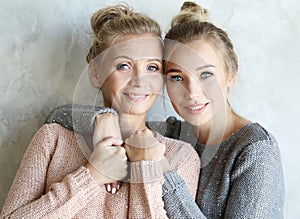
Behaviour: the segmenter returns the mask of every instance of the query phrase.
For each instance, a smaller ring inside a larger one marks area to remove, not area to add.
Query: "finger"
[[[126,161],[127,160],[126,151],[124,147],[118,147],[116,153],[115,151],[115,155],[122,159],[124,161]]]
[[[112,137],[108,137],[104,139],[95,145],[98,146],[110,146],[114,145],[116,146],[120,146],[124,143],[123,142],[122,140],[111,136]]]
[[[115,137],[110,136],[112,137],[108,137],[102,140],[102,142],[106,145],[112,146],[110,145],[121,146],[123,143],[124,142],[120,139]]]
[[[120,189],[122,185],[122,181],[117,181],[117,190],[119,190]]]
[[[114,194],[117,192],[117,182],[113,182],[115,183],[111,183],[111,193]]]
[[[106,190],[107,192],[111,192],[111,184],[109,183],[107,184],[105,184]]]

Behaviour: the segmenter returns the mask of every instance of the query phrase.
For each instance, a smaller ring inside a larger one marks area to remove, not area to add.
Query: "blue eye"
[[[183,77],[176,75],[177,76],[172,76],[168,77],[170,80],[175,81],[183,81]]]
[[[154,72],[160,70],[158,69],[160,68],[155,65],[151,65],[147,67],[147,70],[151,72]]]
[[[201,73],[200,77],[203,79],[205,79],[211,77],[213,74],[209,72],[205,72]]]
[[[131,67],[127,64],[122,64],[124,63],[117,65],[117,69],[123,71],[121,70],[125,71],[123,70],[129,70],[130,68]]]

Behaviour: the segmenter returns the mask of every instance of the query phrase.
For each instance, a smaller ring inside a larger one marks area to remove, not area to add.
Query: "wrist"
[[[93,165],[88,162],[85,166],[85,168],[89,170],[89,172],[92,177],[96,182],[99,186],[101,186],[107,183],[104,176],[101,174],[99,172]]]
[[[130,182],[133,183],[147,183],[152,182],[163,179],[163,171],[159,162],[147,160],[142,160],[144,161],[133,162],[131,163],[130,176]]]
[[[118,116],[112,113],[101,113],[103,114],[99,114],[95,117],[94,134],[93,139],[94,145],[105,138],[110,137],[114,137],[120,139],[122,139],[121,133],[118,121]]]

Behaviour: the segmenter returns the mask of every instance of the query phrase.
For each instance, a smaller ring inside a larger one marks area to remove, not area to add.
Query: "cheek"
[[[218,101],[224,99],[224,91],[226,92],[227,89],[224,83],[224,81],[215,79],[214,79],[212,80],[211,80],[207,83],[203,83],[203,87],[209,99],[218,100]]]
[[[106,79],[101,88],[104,99],[104,101],[111,103],[116,96],[124,85],[124,82],[121,80],[120,80],[112,75],[113,76]]]
[[[168,94],[173,105],[174,107],[174,104],[178,105],[181,101],[184,95],[184,86],[178,83],[167,82],[166,86]]]
[[[227,97],[224,93],[224,86],[221,84],[216,80],[212,83],[206,88],[207,94],[208,97],[212,104],[211,103],[212,109],[211,107],[212,112],[211,113],[213,114],[224,115],[219,113],[225,112],[226,107],[226,103]]]
[[[160,74],[154,74],[152,75],[147,75],[149,76],[145,78],[145,83],[148,84],[149,88],[151,88],[152,92],[156,94],[160,94],[159,93],[163,85],[163,76]]]

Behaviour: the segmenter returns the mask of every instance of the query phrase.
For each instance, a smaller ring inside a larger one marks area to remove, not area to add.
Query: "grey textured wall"
[[[75,88],[82,73],[86,67],[85,56],[90,44],[89,31],[89,18],[94,11],[103,6],[118,3],[120,1],[96,0],[54,0],[8,1],[0,0],[0,64],[1,68],[0,87],[1,96],[0,103],[0,208],[1,208],[25,150],[35,132],[42,124],[47,114],[54,108],[59,105],[72,102]],[[216,0],[210,1],[196,1],[209,9],[213,20],[227,30],[236,47],[240,63],[240,77],[237,88],[233,91],[231,100],[236,110],[240,113],[253,121],[257,121],[273,132],[280,144],[284,166],[286,186],[286,199],[285,212],[286,218],[296,218],[300,216],[300,210],[297,206],[300,201],[299,192],[300,176],[298,171],[300,154],[298,135],[300,120],[297,115],[300,110],[299,94],[300,70],[299,66],[300,60],[299,52],[300,48],[300,4],[297,0],[227,1]],[[126,1],[136,9],[147,13],[157,19],[165,29],[171,18],[179,9],[183,0],[146,1],[130,0]],[[147,118],[164,118],[166,114],[160,116],[161,103],[157,103],[153,108]]]

